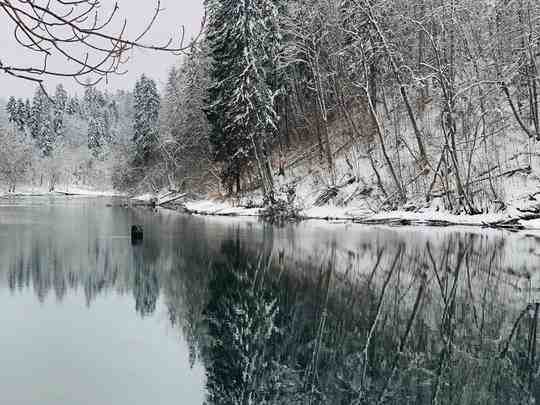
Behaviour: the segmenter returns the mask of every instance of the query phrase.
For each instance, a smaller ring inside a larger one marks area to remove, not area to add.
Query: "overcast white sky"
[[[201,20],[203,15],[203,0],[161,0],[161,4],[165,11],[161,13],[149,36],[146,37],[147,41],[161,43],[165,42],[172,36],[178,40],[181,26],[185,25],[187,39],[199,32]],[[139,76],[144,73],[157,80],[161,84],[165,81],[168,69],[178,60],[178,56],[168,53],[136,50],[132,52],[130,61],[123,66],[129,71],[125,76],[111,76],[108,84],[103,83],[99,86],[114,91],[118,89],[131,89]],[[128,34],[132,33],[132,37],[142,29],[151,17],[156,5],[156,0],[118,0],[119,6],[118,17],[113,26],[120,27],[124,16],[128,21]],[[13,25],[0,9],[0,60],[6,64],[22,64],[29,59],[28,52],[13,40]],[[6,99],[12,95],[18,97],[30,97],[34,94],[35,84],[11,77],[0,71],[0,98]],[[71,92],[83,93],[83,89],[71,79],[67,79],[61,83]],[[59,80],[51,78],[46,80],[45,86],[53,91]],[[115,0],[101,0],[104,10],[113,4]]]

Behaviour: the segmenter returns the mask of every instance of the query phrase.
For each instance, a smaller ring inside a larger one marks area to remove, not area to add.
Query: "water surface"
[[[414,404],[525,403],[539,398],[537,334],[540,243],[534,238],[506,232],[465,229],[391,228],[310,222],[278,228],[253,220],[183,216],[174,212],[109,208],[103,199],[34,198],[19,200],[0,200],[0,403],[16,404],[228,404],[362,404],[367,403]],[[142,224],[146,232],[143,245],[133,246],[128,236],[131,224]]]

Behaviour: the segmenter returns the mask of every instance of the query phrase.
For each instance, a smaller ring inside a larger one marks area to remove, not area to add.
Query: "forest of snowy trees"
[[[22,179],[55,184],[62,170],[63,182],[104,182],[108,177],[116,188],[158,191],[163,188],[238,196],[258,191],[263,201],[272,203],[287,194],[302,197],[314,192],[312,203],[346,204],[367,197],[375,209],[388,209],[434,203],[450,211],[470,214],[503,209],[516,195],[508,182],[518,177],[534,191],[538,185],[540,126],[538,98],[540,47],[540,4],[533,0],[506,1],[476,0],[339,0],[253,0],[232,3],[224,0],[206,0],[207,16],[204,34],[171,70],[160,94],[155,81],[143,75],[131,91],[110,95],[88,87],[81,98],[67,94],[60,85],[49,98],[39,90],[32,100],[8,99],[9,124],[1,132],[3,152],[1,177],[13,186]]]
[[[3,146],[0,152],[0,174],[13,193],[18,184],[46,187],[53,192],[57,183],[85,186],[99,186],[107,184],[110,171],[111,155],[119,153],[121,145],[126,145],[131,129],[126,128],[133,109],[129,93],[120,92],[112,96],[91,87],[86,88],[82,97],[68,94],[62,85],[58,85],[54,93],[48,95],[42,88],[38,87],[32,99],[17,99],[10,97],[5,107],[5,121],[0,132]]]

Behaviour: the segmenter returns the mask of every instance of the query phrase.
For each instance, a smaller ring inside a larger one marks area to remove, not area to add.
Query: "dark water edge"
[[[0,317],[0,324],[11,325],[12,335],[1,334],[0,354],[4,359],[17,342],[20,352],[36,351],[44,363],[49,356],[66,356],[63,344],[51,345],[53,339],[78,339],[70,358],[75,365],[83,356],[73,354],[88,351],[98,357],[106,348],[109,358],[99,364],[112,364],[111,379],[131,374],[134,366],[127,359],[138,359],[148,375],[173,376],[178,383],[159,388],[128,379],[115,391],[116,403],[143,403],[127,392],[154,393],[155,403],[188,403],[229,404],[499,404],[523,404],[539,398],[537,332],[538,240],[499,231],[482,232],[459,230],[395,229],[310,223],[277,228],[255,220],[185,216],[171,212],[106,208],[103,200],[76,199],[72,201],[32,199],[0,207],[0,302],[12,315]],[[45,307],[56,319],[80,319],[80,328],[92,326],[112,340],[122,341],[120,331],[128,330],[150,345],[110,347],[89,331],[75,334],[64,322],[57,322],[46,340],[17,338],[23,333],[42,335],[43,323],[31,330],[26,321]],[[44,369],[51,375],[50,384],[59,384],[67,374],[65,361]],[[132,247],[129,238],[129,225],[142,224],[145,230],[144,244]],[[25,365],[19,356],[18,372],[31,389],[42,385],[43,376],[21,372]],[[83,380],[69,381],[98,404],[98,392],[88,393]],[[173,346],[159,328],[175,332]],[[185,388],[195,386],[199,393],[187,398]],[[9,366],[2,373],[14,380]],[[111,318],[106,322],[99,323],[95,319]],[[67,388],[57,385],[56,390],[62,392]],[[196,370],[204,370],[204,379]]]

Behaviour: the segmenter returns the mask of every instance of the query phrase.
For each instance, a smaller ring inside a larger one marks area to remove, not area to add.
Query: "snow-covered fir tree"
[[[114,127],[118,121],[118,115],[116,103],[109,94],[100,91],[94,87],[88,87],[85,91],[83,101],[82,112],[77,98],[72,98],[69,102],[68,109],[71,115],[76,115],[80,113],[88,122],[88,145],[92,153],[96,157],[100,155],[103,146],[111,141],[114,136]]]
[[[51,115],[51,103],[49,98],[45,93],[42,88],[38,88],[33,98],[31,119],[29,123],[30,127],[30,132],[43,156],[50,156],[54,147],[55,137],[53,119]]]
[[[101,122],[103,129],[103,140],[108,143],[112,141],[117,137],[116,132],[116,126],[119,120],[118,106],[116,102],[110,95],[106,94],[106,106],[102,109],[101,118]]]
[[[277,126],[278,118],[274,108],[276,90],[270,85],[274,72],[274,55],[279,42],[278,16],[280,7],[276,0],[248,0],[240,2],[232,2],[225,0],[209,0],[207,3],[209,15],[207,35],[212,60],[211,73],[211,84],[209,90],[209,105],[207,112],[211,127],[210,139],[215,151],[216,160],[224,163],[223,179],[232,187],[231,178],[240,189],[240,178],[247,162],[255,158],[265,197],[273,199],[273,181],[269,158],[270,148]]]
[[[26,113],[24,117],[25,125],[28,129],[29,128],[29,124],[31,120],[32,112],[32,104],[29,98],[28,97],[25,101],[25,113]]]
[[[90,87],[86,87],[83,98],[83,108],[82,108],[84,116],[88,119],[92,117],[97,118],[100,114],[100,110],[106,105],[105,99],[103,93],[93,86],[88,86]]]
[[[12,96],[11,96],[8,101],[6,105],[6,110],[8,118],[9,123],[14,123],[18,120],[17,113],[17,105],[16,98]]]
[[[134,109],[135,113],[133,130],[134,130],[133,140],[136,148],[135,165],[147,165],[151,161],[155,154],[157,149],[159,139],[158,128],[158,124],[160,105],[160,98],[155,81],[143,74],[137,82],[134,91]]]
[[[66,109],[66,113],[71,116],[77,115],[81,115],[81,110],[79,100],[77,96],[76,95],[71,97],[70,96]]]
[[[88,147],[94,157],[98,157],[105,141],[104,129],[101,122],[98,118],[90,117],[88,124]]]
[[[6,106],[6,111],[8,120],[17,130],[22,131],[24,130],[25,123],[27,119],[28,113],[27,115],[26,107],[23,100],[20,98],[17,100],[11,95]]]
[[[17,128],[19,131],[23,131],[25,127],[28,117],[29,113],[28,115],[27,107],[25,103],[22,98],[17,99],[16,116],[16,120]]]
[[[56,137],[62,136],[64,131],[64,116],[66,112],[66,108],[68,100],[68,95],[61,83],[56,88],[53,105],[53,126]]]

